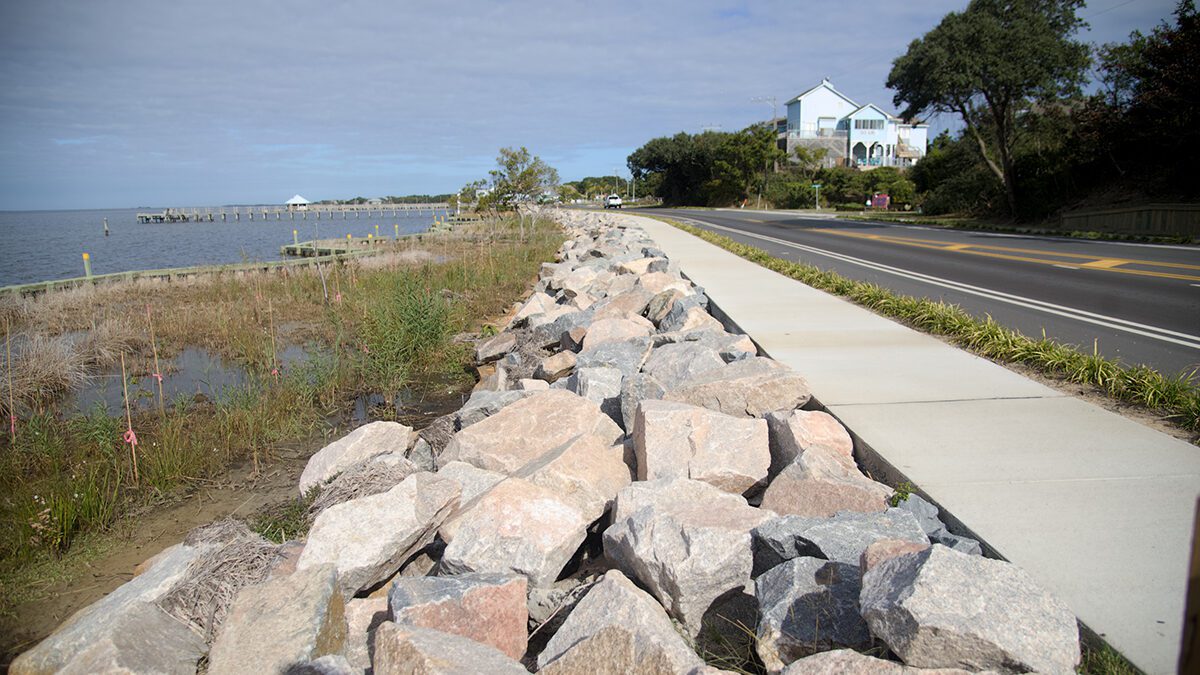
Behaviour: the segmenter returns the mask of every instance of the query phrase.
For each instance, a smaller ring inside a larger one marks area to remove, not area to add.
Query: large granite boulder
[[[503,481],[476,499],[474,505],[442,528],[441,537],[448,543],[438,567],[441,574],[459,574],[469,572],[511,572],[525,575],[534,586],[544,586],[552,584],[584,540],[589,520],[556,491],[542,487],[522,478],[512,477]]]
[[[858,565],[864,552],[874,542],[882,540],[903,540],[928,546],[928,540],[914,517],[905,510],[890,508],[885,511],[876,513],[840,512],[828,518],[787,515],[772,519],[752,531],[755,576],[790,559],[807,556]]]
[[[35,647],[17,657],[10,666],[10,673],[25,675],[56,672],[99,672],[127,670],[133,672],[191,673],[206,650],[204,639],[157,605],[176,585],[187,578],[190,565],[217,545],[212,543],[193,545],[183,543],[167,548],[151,559],[143,572],[94,603],[78,611]]]
[[[853,463],[840,452],[818,445],[809,448],[772,480],[763,496],[762,507],[779,513],[815,517],[830,517],[841,511],[851,511],[867,513],[885,511],[888,507],[888,499],[892,493],[891,489],[864,476]]]
[[[597,404],[603,412],[620,425],[621,419],[620,399],[622,390],[623,375],[620,370],[612,367],[589,367],[576,369],[568,379],[566,389]]]
[[[1036,584],[1023,569],[1006,562],[960,553],[936,544],[931,549],[886,560],[863,575],[860,602],[862,613],[872,632],[908,665],[924,668],[962,668],[974,671],[1072,673],[1081,658],[1076,617],[1063,603]]]
[[[607,512],[618,492],[631,483],[631,473],[624,459],[624,446],[608,444],[592,434],[574,438],[526,465],[514,475],[553,492],[562,501],[575,508],[590,522],[597,520]]]
[[[730,415],[760,417],[774,411],[789,411],[803,405],[811,398],[807,382],[799,375],[786,366],[765,357],[751,357],[732,362],[719,369],[710,370],[695,376],[667,392],[663,398],[717,410]]]
[[[627,377],[639,372],[649,354],[653,344],[651,338],[632,338],[624,340],[606,342],[591,349],[585,349],[576,356],[576,368],[597,367],[612,367],[621,371],[622,375]]]
[[[517,335],[511,332],[503,332],[482,340],[476,345],[475,362],[481,364],[497,360],[517,348]]]
[[[625,318],[605,318],[597,320],[590,325],[583,340],[583,350],[593,348],[606,342],[619,341],[627,339],[648,336],[654,332],[654,326],[649,321],[638,315],[632,315]]]
[[[334,564],[343,593],[349,597],[381,583],[396,573],[407,559],[431,541],[438,527],[458,506],[461,489],[458,482],[423,472],[410,476],[389,491],[334,505],[321,512],[314,521],[303,552],[297,564],[298,570]]]
[[[643,400],[660,400],[666,391],[662,384],[653,376],[645,373],[637,373],[623,378],[621,386],[620,406],[621,410],[621,426],[627,432],[632,433],[638,406]]]
[[[476,675],[482,673],[498,675],[528,675],[528,671],[518,662],[492,647],[462,636],[408,624],[386,622],[377,629],[375,636],[373,671],[374,675]]]
[[[837,420],[827,413],[819,411],[794,410],[789,412],[773,412],[766,416],[770,428],[772,461],[771,476],[776,475],[805,451],[816,444],[842,453],[849,459],[853,459],[853,442],[848,432]]]
[[[678,387],[688,380],[704,373],[722,368],[726,364],[716,349],[696,342],[667,343],[654,349],[643,366],[643,372],[653,376],[666,387],[672,389]]]
[[[611,570],[600,579],[575,606],[538,657],[539,672],[632,672],[652,661],[668,668],[657,672],[684,672],[703,663],[675,628],[667,614],[654,598],[638,588],[619,571]],[[582,657],[585,653],[593,657],[590,671],[567,668],[568,663],[588,664]],[[601,634],[612,629],[622,630],[625,634]],[[597,662],[594,658],[604,655],[605,661]],[[637,672],[654,672],[644,669]]]
[[[757,631],[757,652],[769,672],[777,672],[794,660],[821,651],[842,647],[865,649],[872,644],[871,634],[859,611],[858,602],[861,586],[859,569],[854,565],[805,557],[790,560],[762,574],[754,582],[760,610],[760,619]]]
[[[340,653],[344,648],[347,635],[344,598],[338,583],[337,572],[333,565],[324,564],[297,570],[290,575],[274,578],[263,583],[243,588],[236,596],[209,652],[208,672],[213,675],[238,674],[286,673],[289,667],[327,655]]]
[[[436,476],[456,481],[460,487],[459,507],[460,511],[470,506],[474,499],[489,490],[506,477],[504,474],[485,470],[464,462],[454,461],[447,463],[437,470]]]
[[[511,404],[490,417],[456,433],[439,458],[439,462],[463,461],[487,470],[510,474],[569,440],[581,435],[593,435],[610,444],[616,443],[624,434],[611,418],[601,412],[598,405],[573,393],[561,390],[549,390],[532,393],[521,401]]]
[[[632,434],[639,480],[652,480],[660,478],[691,478],[709,483],[727,492],[745,494],[766,480],[770,460],[767,424],[763,420],[734,417],[704,408],[676,402],[648,400],[639,405]]]
[[[345,612],[347,627],[347,637],[342,653],[349,665],[359,673],[371,667],[371,651],[375,632],[379,625],[390,619],[387,598],[382,596],[377,597],[353,598],[346,601]]]
[[[605,553],[619,569],[645,586],[683,626],[692,637],[700,632],[707,612],[721,598],[741,591],[751,580],[752,560],[750,531],[775,515],[748,505],[742,497],[725,492],[707,483],[686,479],[662,479],[635,483],[618,493],[612,524],[603,535]]]
[[[393,584],[388,595],[391,618],[395,623],[415,625],[461,636],[492,646],[513,659],[520,659],[526,652],[528,612],[526,602],[527,581],[525,577],[513,574],[471,573],[456,576],[399,578]]]
[[[335,476],[359,463],[381,454],[390,453],[404,454],[412,438],[412,428],[395,422],[379,421],[362,426],[321,449],[310,458],[299,480],[299,491],[303,496],[313,487],[322,485]]]

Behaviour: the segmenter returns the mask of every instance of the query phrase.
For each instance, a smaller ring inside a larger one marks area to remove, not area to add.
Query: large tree
[[[1077,94],[1090,60],[1088,47],[1072,38],[1083,24],[1075,13],[1084,0],[972,0],[964,11],[948,13],[934,29],[910,44],[906,53],[895,60],[886,85],[895,90],[894,104],[905,106],[904,117],[914,117],[931,112],[959,114],[990,170],[1003,184],[1010,214],[1018,214],[1018,192],[1014,167],[1014,152],[1023,128],[1022,117],[1031,110]]]
[[[497,158],[497,168],[490,172],[497,204],[503,207],[515,207],[519,204],[536,202],[544,193],[556,191],[559,183],[558,172],[539,157],[532,155],[527,148],[502,148]]]

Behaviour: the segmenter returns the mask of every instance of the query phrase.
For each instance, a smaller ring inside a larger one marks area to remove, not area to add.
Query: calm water
[[[243,212],[241,220],[176,223],[137,223],[136,212],[160,212],[161,208],[136,209],[81,211],[0,211],[0,286],[83,276],[82,252],[90,253],[93,274],[149,269],[281,259],[279,247],[293,242],[292,230],[297,228],[301,240],[374,234],[376,225],[381,236],[393,236],[397,224],[402,235],[427,230],[434,217],[427,211],[420,214],[392,214],[354,217],[316,220],[314,213],[303,219],[288,220],[285,213],[282,220],[248,220]],[[103,219],[108,218],[110,236],[104,237]]]

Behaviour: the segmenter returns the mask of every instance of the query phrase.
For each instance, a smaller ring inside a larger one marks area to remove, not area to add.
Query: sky
[[[848,97],[896,111],[884,82],[894,59],[949,12],[963,9],[967,0],[857,0],[851,7],[808,0],[558,1],[470,0],[451,2],[303,0],[7,0],[0,4],[0,210],[210,206],[283,202],[298,192],[311,200],[452,192],[493,169],[498,148],[525,146],[557,168],[563,181],[627,171],[625,157],[652,137],[713,128],[731,132],[772,116],[772,104],[751,99],[775,96],[781,115],[785,101],[828,77]],[[1132,29],[1147,31],[1170,16],[1176,0],[1093,0],[1079,13],[1091,26],[1079,39],[1097,43],[1124,41]],[[934,132],[955,125],[952,118],[930,120]]]

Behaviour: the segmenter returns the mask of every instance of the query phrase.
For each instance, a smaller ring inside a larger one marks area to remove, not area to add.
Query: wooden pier
[[[322,220],[396,217],[427,213],[431,216],[451,216],[449,203],[423,203],[417,204],[311,204],[304,207],[269,206],[168,208],[161,212],[137,213],[137,220],[142,223],[202,222],[254,220]]]

